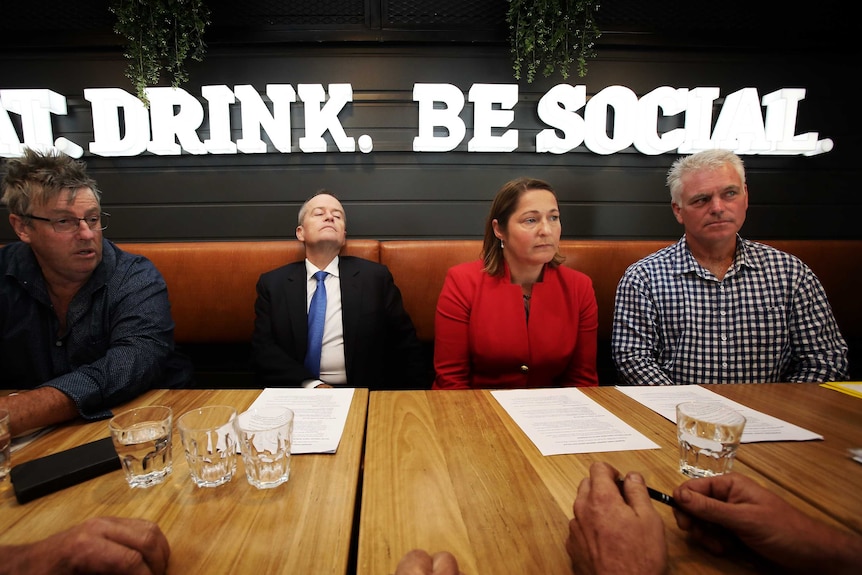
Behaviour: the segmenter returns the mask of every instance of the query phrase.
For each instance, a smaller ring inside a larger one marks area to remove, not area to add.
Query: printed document
[[[325,388],[321,389],[289,388],[265,388],[248,409],[269,406],[280,406],[290,408],[294,413],[294,425],[291,448],[291,454],[316,453],[335,453],[342,435],[354,393],[353,388]]]
[[[526,434],[544,456],[550,455],[655,449],[660,447],[641,434],[576,388],[496,390],[490,393]]]
[[[618,390],[671,421],[676,423],[676,404],[688,401],[711,401],[720,403],[740,413],[746,418],[746,422],[741,442],[746,443],[773,441],[803,441],[823,439],[822,436],[792,424],[747,407],[724,397],[712,391],[696,385],[672,385],[670,386],[617,386]]]

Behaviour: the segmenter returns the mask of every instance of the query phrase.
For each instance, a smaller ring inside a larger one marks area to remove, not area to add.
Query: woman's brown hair
[[[535,190],[546,190],[550,192],[556,197],[556,192],[546,181],[525,177],[521,177],[510,181],[503,185],[497,193],[494,199],[485,224],[484,240],[481,257],[484,263],[484,271],[493,276],[502,275],[504,258],[500,240],[494,235],[493,222],[496,219],[500,228],[506,232],[509,221],[522,195],[528,191]],[[565,257],[558,251],[549,263],[552,267],[556,267],[564,261]]]

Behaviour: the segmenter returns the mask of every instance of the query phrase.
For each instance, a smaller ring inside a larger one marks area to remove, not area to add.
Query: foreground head
[[[555,267],[565,259],[558,251],[561,234],[561,225],[557,198],[553,189],[548,183],[541,180],[526,178],[519,178],[506,183],[496,194],[486,221],[482,254],[485,269],[491,276],[503,273],[503,261],[510,257],[526,264],[549,263]]]
[[[677,220],[684,226],[687,239],[691,243],[698,243],[704,246],[733,242],[744,222],[748,204],[748,195],[742,160],[735,153],[725,150],[709,150],[678,159],[672,166],[668,174],[667,181],[672,196],[672,209]]]
[[[74,282],[85,281],[102,259],[102,234],[106,221],[101,212],[100,195],[94,180],[87,175],[85,164],[61,153],[42,153],[27,149],[21,157],[7,160],[2,183],[2,200],[9,210],[10,223],[20,239],[30,245],[47,279]]]
[[[322,190],[306,201],[300,209],[298,217],[298,225],[296,229],[296,236],[298,240],[311,247],[327,245],[340,248],[346,243],[346,214],[340,201],[327,191]]]

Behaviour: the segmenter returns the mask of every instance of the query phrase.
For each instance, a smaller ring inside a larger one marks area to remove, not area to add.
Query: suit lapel
[[[346,369],[349,378],[355,355],[356,346],[356,340],[361,313],[362,297],[362,288],[360,280],[360,270],[349,258],[339,257],[339,268],[342,302],[342,317],[344,337],[344,348]]]
[[[293,267],[288,275],[286,285],[288,313],[291,330],[295,335],[296,350],[304,357],[307,350],[308,340],[308,325],[306,304],[307,298],[307,282],[305,264],[301,262]]]

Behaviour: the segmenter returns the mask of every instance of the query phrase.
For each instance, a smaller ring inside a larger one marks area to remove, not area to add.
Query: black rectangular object
[[[65,488],[121,468],[121,464],[111,438],[107,437],[99,440],[13,466],[10,475],[17,501],[22,504]]]

